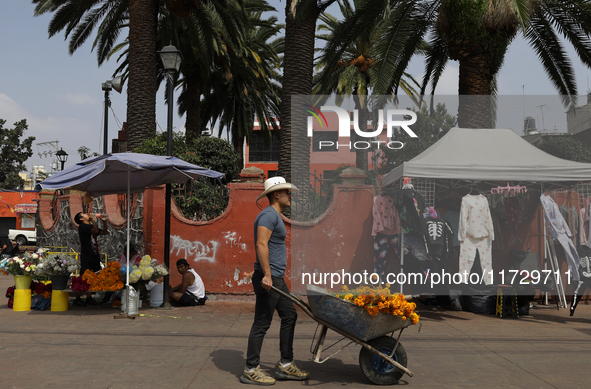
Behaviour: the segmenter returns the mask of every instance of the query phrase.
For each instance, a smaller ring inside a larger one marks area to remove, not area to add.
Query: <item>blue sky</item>
[[[117,65],[114,59],[98,68],[95,52],[91,52],[92,38],[71,57],[63,34],[48,39],[47,28],[52,15],[33,16],[34,7],[28,0],[3,0],[0,4],[0,49],[2,60],[0,64],[0,118],[7,120],[5,126],[11,128],[13,123],[22,119],[27,119],[29,128],[25,135],[37,137],[33,148],[34,155],[27,163],[28,170],[33,165],[43,165],[48,169],[53,159],[48,157],[39,157],[38,152],[49,151],[48,147],[37,146],[36,143],[59,140],[59,144],[70,156],[66,166],[80,161],[76,151],[81,146],[86,146],[93,151],[102,153],[103,136],[104,94],[100,85],[111,78]],[[500,95],[513,95],[510,101],[520,102],[519,96],[538,95],[536,99],[514,108],[516,117],[510,120],[504,115],[498,123],[520,132],[523,116],[533,116],[540,124],[542,112],[546,128],[557,128],[564,130],[565,120],[562,108],[553,103],[556,93],[533,52],[524,41],[518,38],[510,47],[503,67],[498,77]],[[115,136],[126,116],[126,85],[122,94],[111,92],[112,109],[109,113],[109,139]],[[457,95],[458,65],[451,61],[437,90],[438,95]],[[567,46],[574,64],[580,95],[589,91],[589,76],[591,72],[574,56],[572,48]],[[163,87],[157,95],[157,113],[158,131],[165,131],[167,110],[163,97]],[[423,68],[421,59],[412,62],[410,73],[420,79]],[[278,19],[283,20],[285,1],[269,0],[278,10]],[[183,128],[184,118],[177,117],[175,108],[174,127]],[[330,13],[338,14],[338,9],[333,6]],[[540,96],[548,96],[546,105],[543,97],[540,101]]]

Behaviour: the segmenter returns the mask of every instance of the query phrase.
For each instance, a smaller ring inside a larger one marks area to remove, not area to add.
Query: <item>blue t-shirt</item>
[[[287,233],[284,223],[280,215],[272,206],[268,206],[256,217],[254,225],[255,248],[257,240],[257,230],[259,226],[267,227],[272,233],[268,243],[269,253],[269,260],[271,271],[273,277],[283,278],[287,264],[285,240]],[[255,270],[263,272],[258,256],[254,265]]]

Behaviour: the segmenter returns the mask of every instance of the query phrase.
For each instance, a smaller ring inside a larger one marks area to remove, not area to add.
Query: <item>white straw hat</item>
[[[264,192],[257,197],[257,201],[264,197],[269,193],[280,190],[288,189],[292,192],[297,192],[300,190],[296,186],[286,182],[283,177],[276,176],[268,179],[264,183],[264,188],[265,188]]]

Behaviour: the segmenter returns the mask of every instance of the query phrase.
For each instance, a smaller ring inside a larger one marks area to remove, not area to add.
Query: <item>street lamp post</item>
[[[167,124],[167,155],[172,157],[172,142],[173,112],[174,98],[173,94],[174,88],[174,76],[179,71],[182,58],[181,53],[172,44],[157,52],[160,56],[167,78],[168,115]],[[164,262],[166,267],[170,268],[170,229],[171,197],[171,184],[166,184],[165,199],[165,219]],[[170,307],[168,292],[169,288],[169,276],[164,276],[164,307]]]
[[[108,80],[104,83],[102,83],[102,90],[105,91],[104,116],[104,137],[103,154],[108,154],[108,109],[110,106],[109,92],[114,88],[120,94],[122,90],[123,82],[122,76],[118,76],[110,80]]]
[[[68,156],[67,152],[64,151],[62,147],[60,150],[55,153],[56,156],[59,162],[61,162],[61,169],[63,172],[64,168],[64,165],[67,160]]]

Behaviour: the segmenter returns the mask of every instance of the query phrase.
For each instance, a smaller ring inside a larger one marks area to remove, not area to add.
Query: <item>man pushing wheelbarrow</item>
[[[266,195],[270,205],[261,211],[255,220],[254,231],[256,250],[256,259],[252,281],[253,288],[256,295],[255,315],[248,342],[246,366],[240,378],[241,383],[260,385],[273,385],[276,380],[260,370],[260,355],[264,338],[267,331],[271,324],[275,309],[281,318],[280,339],[280,347],[281,359],[277,362],[275,375],[276,379],[291,380],[304,380],[308,378],[309,373],[299,369],[293,361],[293,343],[297,313],[293,303],[290,299],[278,293],[269,291],[273,287],[289,295],[289,290],[284,280],[284,275],[287,264],[285,238],[287,234],[285,226],[281,217],[281,212],[291,204],[291,192],[297,192],[298,188],[287,182],[281,177],[274,177],[265,181],[263,193],[257,197],[257,202]]]

